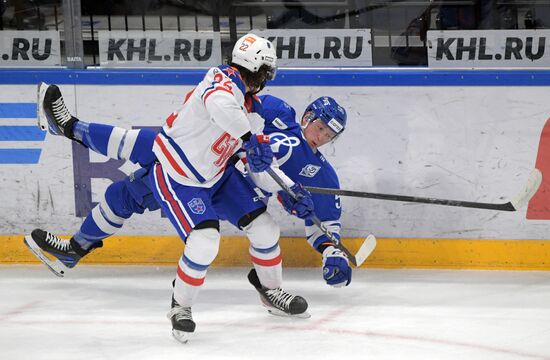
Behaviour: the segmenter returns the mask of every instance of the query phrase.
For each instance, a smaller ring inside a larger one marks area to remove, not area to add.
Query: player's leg
[[[218,218],[211,204],[211,189],[186,186],[174,182],[162,169],[161,164],[155,164],[150,177],[152,182],[155,186],[154,192],[158,202],[185,243],[184,255],[179,259],[172,300],[172,308],[168,315],[171,321],[173,337],[185,344],[195,329],[195,324],[192,318],[191,309],[204,282],[208,268],[217,255],[220,239]]]
[[[38,101],[39,113],[39,123],[44,130],[47,128],[51,134],[64,136],[80,143],[98,153],[114,159],[129,160],[144,167],[149,166],[155,159],[152,149],[153,143],[157,133],[149,129],[129,130],[104,124],[90,123],[82,121],[71,115],[64,102],[61,92],[57,86],[40,83],[39,88],[39,97]]]
[[[101,202],[89,213],[77,233],[69,240],[61,239],[50,232],[39,229],[35,229],[30,236],[25,237],[25,241],[33,253],[58,275],[63,275],[64,270],[61,264],[68,268],[72,268],[85,256],[92,250],[102,246],[102,240],[112,235],[121,228],[125,220],[135,213],[143,213],[145,209],[152,211],[160,208],[148,184],[147,169],[141,168],[123,181],[115,182],[108,187]],[[47,261],[44,252],[59,260],[57,261]]]
[[[141,129],[129,130],[122,128],[103,124],[89,123],[82,121],[78,121],[74,123],[72,132],[74,140],[80,142],[92,150],[113,159],[128,160],[143,167],[149,166],[154,162],[156,158],[152,150],[154,140],[157,135],[155,131],[148,129]]]
[[[265,205],[254,191],[252,187],[233,166],[229,166],[224,177],[220,182],[213,199],[213,203],[220,218],[227,220],[245,232],[250,241],[249,251],[254,268],[249,275],[249,279],[259,292],[261,300],[271,313],[278,315],[288,315],[304,317],[310,317],[307,313],[307,302],[301,297],[290,294],[282,289],[282,261],[279,243],[280,230],[278,225],[267,211]]]
[[[123,225],[126,220],[136,213],[141,214],[147,209],[151,212],[160,208],[150,188],[148,174],[150,168],[141,168],[126,178],[122,181],[111,184],[107,189],[102,200],[88,215],[78,231],[72,238],[84,249],[88,249],[95,246],[95,244],[112,235],[118,231]]]

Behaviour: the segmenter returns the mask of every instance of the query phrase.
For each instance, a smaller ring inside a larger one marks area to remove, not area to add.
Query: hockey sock
[[[184,254],[180,259],[178,264],[177,273],[174,289],[174,298],[180,306],[188,307],[192,306],[204,282],[208,267],[215,258],[217,254],[219,245],[220,235],[216,229],[210,228],[193,230],[187,238]]]
[[[106,125],[95,124],[91,124],[83,121],[79,121],[74,124],[73,129],[73,136],[75,140],[79,141],[89,148],[96,152],[107,156],[107,144],[111,133],[114,127]]]
[[[251,246],[249,250],[253,264],[262,285],[269,289],[274,289],[280,287],[282,283],[282,259],[280,253],[280,248],[277,243],[272,249],[259,249]]]
[[[208,265],[202,265],[189,260],[185,255],[180,258],[178,265],[177,274],[174,289],[174,297],[180,306],[187,307],[191,307],[195,302],[197,296],[204,282],[206,276]]]
[[[75,123],[73,130],[73,135],[76,140],[81,142],[86,146],[96,152],[113,159],[128,160],[145,167],[151,164],[156,159],[152,150],[153,143],[157,133],[150,129],[128,130],[119,127],[115,127],[108,125],[79,121]]]
[[[111,210],[105,201],[101,201],[88,215],[81,226],[79,230],[72,238],[85,250],[89,249],[95,244],[112,235],[121,228],[126,218],[118,216]]]
[[[263,213],[251,222],[248,226],[243,229],[246,233],[250,241],[251,245],[249,251],[253,264],[262,285],[267,288],[272,289],[280,287],[282,283],[282,260],[278,241],[280,232],[277,224],[268,213]]]

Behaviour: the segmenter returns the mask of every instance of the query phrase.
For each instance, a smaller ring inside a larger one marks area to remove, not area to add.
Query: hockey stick
[[[375,193],[335,189],[305,186],[307,190],[314,193],[366,198],[395,201],[409,202],[441,205],[493,210],[504,211],[516,211],[525,205],[537,191],[542,181],[542,174],[536,167],[531,173],[527,181],[526,187],[511,201],[504,203],[488,203],[464,201],[430,198],[389,194]]]
[[[364,240],[355,256],[330,232],[317,216],[313,216],[312,220],[315,224],[335,245],[339,249],[347,255],[350,261],[355,267],[359,267],[367,258],[372,252],[376,246],[376,238],[371,234]],[[297,194],[293,192],[272,168],[268,168],[266,171],[280,187],[294,199],[297,200]]]

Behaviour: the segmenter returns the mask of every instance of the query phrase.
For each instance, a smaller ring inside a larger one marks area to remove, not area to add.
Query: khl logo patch
[[[187,204],[191,211],[195,214],[200,214],[198,215],[204,214],[206,210],[206,206],[202,200],[201,198],[192,198]]]
[[[308,164],[301,170],[300,175],[302,176],[312,178],[315,176],[320,169],[320,166],[315,165],[311,164]]]

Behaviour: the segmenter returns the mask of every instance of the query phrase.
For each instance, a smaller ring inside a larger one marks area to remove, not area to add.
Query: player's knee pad
[[[185,252],[184,251],[186,257],[193,262],[200,265],[210,265],[214,260],[218,252],[220,240],[220,234],[218,230],[211,228],[196,229],[192,231],[186,239]]]
[[[277,244],[280,236],[280,229],[278,224],[274,220],[268,212],[264,212],[250,223],[248,226],[243,229],[247,235],[253,247],[257,249],[266,249],[271,248]]]
[[[143,213],[144,209],[148,209],[150,211],[158,210],[160,207],[151,189],[152,185],[150,184],[150,180],[148,176],[150,168],[141,168],[130,175],[125,179],[126,186],[134,201],[132,204],[132,210],[135,212]]]
[[[127,188],[125,181],[120,181],[111,184],[105,191],[105,195],[104,202],[102,202],[102,208],[104,211],[112,213],[113,216],[121,217],[126,219],[130,217],[133,213],[126,204],[131,196]]]

